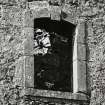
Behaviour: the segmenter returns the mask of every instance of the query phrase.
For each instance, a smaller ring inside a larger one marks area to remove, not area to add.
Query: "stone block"
[[[8,0],[0,0],[0,3],[4,4],[2,3],[8,3],[10,1]]]
[[[63,20],[67,21],[73,24],[75,24],[76,20],[76,12],[74,7],[73,9],[70,5],[66,4],[62,7],[62,12],[61,16]]]
[[[23,61],[25,61],[24,57],[20,57],[17,61],[16,65],[15,74],[13,81],[15,84],[16,85],[20,86],[24,86],[25,81],[24,83],[25,80],[25,76],[24,78],[25,69],[24,66],[25,62]]]
[[[15,83],[15,85],[26,87],[34,87],[34,57],[32,56],[23,56],[21,57],[17,60],[15,74],[13,82]]]
[[[84,60],[86,60],[86,45],[84,44],[77,43],[77,59],[81,61]]]
[[[51,19],[54,20],[60,20],[61,18],[61,8],[58,6],[50,6],[50,11]]]
[[[34,10],[38,9],[36,10],[44,8],[49,8],[49,3],[46,1],[32,1],[34,2],[29,2],[29,8]]]
[[[6,33],[3,29],[0,29],[0,43],[2,43],[3,44],[5,39]],[[3,45],[2,44],[2,46],[3,46]]]
[[[14,5],[20,2],[24,2],[26,0],[20,0],[22,1],[16,0],[0,0],[0,3],[3,4]]]
[[[25,38],[29,38],[29,36],[32,40],[34,37],[34,28],[29,27],[25,27],[24,26],[23,31]]]
[[[34,22],[33,15],[31,11],[28,11],[24,13],[24,19],[23,26],[26,27],[33,27],[34,29]]]
[[[24,28],[25,40],[23,44],[24,44],[24,55],[32,55],[34,43],[33,44],[34,34],[34,29],[32,28]]]
[[[35,18],[46,17],[50,17],[49,7],[49,3],[46,1],[32,1],[34,2],[29,2],[29,7],[32,13],[33,19]]]
[[[80,22],[77,27],[77,35],[78,33],[77,38],[77,42],[80,43],[85,43],[86,41],[85,37],[86,38],[85,26],[85,22]]]
[[[20,8],[14,6],[6,8],[4,13],[2,14],[5,16],[3,16],[5,20],[6,24],[11,24],[15,25],[22,26],[23,22],[23,12]]]
[[[34,57],[32,56],[25,56],[21,57],[17,60],[15,73],[14,80],[13,80],[15,84],[16,85],[26,87],[34,87]]]
[[[87,101],[87,96],[83,94],[79,93],[64,92],[58,91],[45,90],[35,89],[29,88],[27,89],[26,87],[25,91],[26,95],[32,95],[36,96],[43,97],[44,101],[45,103],[46,101],[44,98],[44,97],[48,97],[46,99],[48,98],[48,100],[53,97],[53,101],[55,102],[59,101],[57,102],[63,102],[65,100],[75,100],[75,101],[78,100],[81,102],[82,101]],[[79,104],[70,104],[70,102],[71,101],[67,101],[69,102],[69,104],[63,104],[65,105],[81,105]],[[58,105],[62,105],[60,104],[55,104]],[[66,101],[64,102],[68,103]],[[65,99],[63,100],[61,99]],[[83,105],[85,105],[84,103]]]
[[[86,93],[86,62],[84,61],[80,61],[78,60],[77,62],[78,68],[77,72],[78,70],[78,79],[77,77],[78,81],[78,91],[83,91],[81,92],[85,91]]]
[[[73,24],[77,23],[76,22],[76,20],[74,16],[68,13],[62,12],[61,16],[63,20],[64,20]]]
[[[50,13],[48,8],[40,8],[42,9],[38,9],[32,10],[33,19],[36,18],[37,18],[50,17]]]
[[[25,68],[25,87],[34,87],[34,56],[25,56],[25,66],[24,64]]]
[[[44,9],[39,9],[41,10],[36,13],[38,14],[39,18],[42,17],[50,17],[50,13],[48,9],[49,8],[42,8]]]
[[[62,14],[61,15],[62,19],[71,23],[74,24],[76,23],[76,15],[75,17],[76,13],[75,8],[72,8],[70,5],[66,4],[65,4],[62,9]]]
[[[30,43],[33,41],[29,39],[26,39],[24,43],[24,55],[29,56],[27,55],[32,55],[33,53],[32,54],[33,50],[33,43]]]
[[[59,5],[60,7],[63,2],[64,4],[64,1],[60,0],[49,0],[49,4],[51,5],[58,6]]]
[[[3,7],[4,6],[0,5],[0,21],[2,19],[3,15]]]
[[[93,37],[92,37],[94,33],[93,34],[93,29],[92,22],[88,22],[87,24],[86,22],[87,27],[86,30],[88,33],[88,37],[92,38],[91,39],[92,41]]]
[[[73,60],[73,82],[74,92],[80,92],[78,91],[86,92],[86,62],[84,61],[75,60],[74,62]]]

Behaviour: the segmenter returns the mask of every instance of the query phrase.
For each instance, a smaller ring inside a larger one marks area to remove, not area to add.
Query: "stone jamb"
[[[73,79],[74,93],[79,92],[87,92],[86,87],[86,50],[85,35],[85,24],[86,24],[84,20],[82,21],[80,21],[77,26],[76,28],[74,46],[74,50],[73,55],[74,53],[73,58]]]

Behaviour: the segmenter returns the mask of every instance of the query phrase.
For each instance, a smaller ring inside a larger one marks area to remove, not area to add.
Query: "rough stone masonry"
[[[36,98],[33,96],[29,96],[27,97],[23,95],[24,91],[23,87],[18,87],[20,86],[15,85],[14,78],[16,65],[22,65],[24,61],[23,62],[24,56],[24,42],[26,41],[26,37],[23,33],[24,25],[24,15],[25,11],[30,11],[29,2],[32,2],[29,0],[0,0],[0,105],[52,105],[86,105],[89,103],[77,101],[64,101],[64,102],[53,100],[48,100],[45,98]],[[57,11],[60,12],[58,9],[64,7],[64,12],[62,15],[65,19],[69,20],[71,23],[78,24],[79,21],[85,21],[86,25],[86,31],[85,29],[86,35],[87,55],[86,63],[87,65],[87,94],[90,94],[90,105],[104,105],[105,103],[105,57],[104,59],[105,53],[105,5],[105,1],[103,0],[84,0],[86,1],[80,0],[45,0],[52,6],[56,6],[58,7]],[[55,18],[59,20],[60,17],[56,15],[56,12],[54,12],[51,18]],[[67,19],[69,18],[64,13],[69,13],[71,18]],[[20,78],[24,77],[23,71],[19,74],[22,74]],[[28,25],[32,24],[30,20],[26,21],[30,23]],[[42,0],[37,0],[38,3],[38,1],[44,1]],[[45,12],[47,11],[41,11],[43,12],[41,13]],[[32,0],[32,1],[36,1],[36,0]],[[21,80],[19,81],[23,81],[25,80]],[[46,15],[48,15],[47,12]],[[19,64],[18,63],[20,60]]]

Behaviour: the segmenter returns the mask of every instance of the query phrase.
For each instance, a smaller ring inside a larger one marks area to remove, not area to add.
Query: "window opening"
[[[73,85],[72,81],[73,76],[72,71],[73,73],[73,59],[72,61],[73,55],[73,34],[75,27],[74,25],[65,21],[59,21],[51,20],[48,18],[43,18],[41,19],[35,19],[34,24],[35,24],[34,29],[35,27],[34,36],[34,60],[35,82],[35,88],[40,89],[52,90],[57,91],[72,91]]]

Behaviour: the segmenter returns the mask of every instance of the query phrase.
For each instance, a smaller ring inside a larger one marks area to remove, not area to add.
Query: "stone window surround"
[[[87,100],[87,96],[84,94],[78,92],[86,92],[86,57],[85,32],[85,22],[83,21],[78,22],[78,23],[76,26],[75,36],[74,45],[73,62],[73,93],[69,92],[61,92],[57,91],[45,90],[34,89],[34,57],[32,53],[33,51],[33,46],[34,28],[34,19],[36,18],[40,18],[47,17],[59,21],[61,18],[61,8],[57,6],[51,6],[49,12],[49,7],[45,2],[45,6],[40,9],[39,8],[36,4],[33,7],[34,3],[33,4],[32,2],[28,4],[28,9],[24,13],[24,26],[22,34],[24,34],[26,38],[26,39],[23,44],[24,44],[24,56],[19,59],[17,65],[18,65],[16,68],[16,73],[15,79],[16,85],[22,86],[24,88],[23,93],[26,95],[30,95],[47,97],[51,97],[68,99],[79,100]],[[71,22],[68,16],[67,19],[65,18],[66,21]],[[57,11],[52,11],[55,9]],[[72,23],[74,24],[73,21]],[[36,9],[35,7],[36,5]],[[44,11],[46,12],[43,12]],[[68,15],[69,17],[69,14]]]

